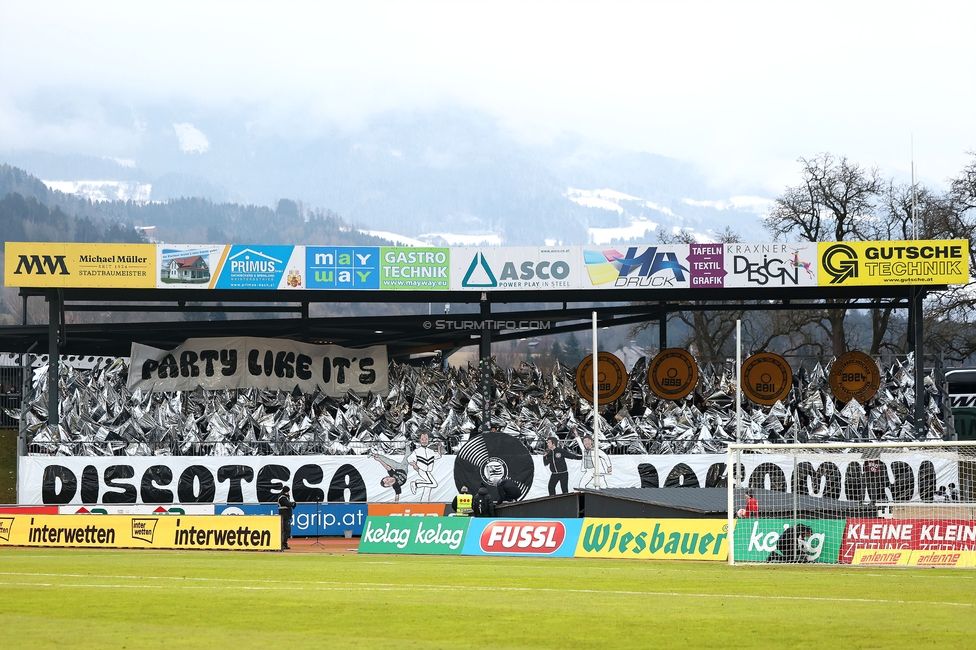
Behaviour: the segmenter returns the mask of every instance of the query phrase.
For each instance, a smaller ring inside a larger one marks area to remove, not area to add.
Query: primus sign
[[[469,522],[469,518],[440,517],[428,519],[424,517],[368,517],[358,548],[360,553],[395,553],[437,555],[460,555]]]

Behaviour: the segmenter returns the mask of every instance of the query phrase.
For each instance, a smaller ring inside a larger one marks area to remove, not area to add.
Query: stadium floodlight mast
[[[592,311],[592,354],[593,376],[593,447],[592,451],[594,466],[594,489],[600,489],[600,476],[601,472],[599,458],[599,412],[598,351],[598,338],[597,311]],[[583,452],[585,456],[585,446]]]
[[[731,443],[727,450],[727,515],[728,565],[747,562],[789,561],[829,563],[851,563],[857,549],[900,550],[930,551],[971,550],[976,543],[972,510],[976,497],[976,441],[935,441],[921,442]],[[739,475],[749,476],[749,488],[765,491],[765,502],[760,502],[758,513],[735,511],[735,493],[739,486]],[[779,537],[799,524],[808,526],[807,534],[812,533],[801,549],[794,546],[795,559],[787,560],[780,554]],[[736,552],[735,525],[751,527],[748,534],[739,533],[739,541],[747,545]],[[907,537],[916,528],[920,539],[909,542]],[[860,528],[870,524],[870,539]],[[780,475],[762,470],[765,466]]]

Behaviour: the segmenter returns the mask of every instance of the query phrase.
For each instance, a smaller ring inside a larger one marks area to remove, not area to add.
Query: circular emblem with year
[[[843,354],[832,364],[829,376],[829,382],[832,392],[836,398],[844,402],[848,402],[854,399],[863,404],[874,397],[880,386],[880,373],[876,362],[868,355],[859,351],[850,351]]]
[[[648,370],[648,383],[653,392],[663,399],[675,401],[685,397],[692,392],[697,384],[699,373],[696,361],[691,354],[682,349],[670,348],[661,351],[653,358]]]
[[[610,403],[620,398],[626,389],[628,376],[623,362],[614,355],[606,352],[599,352],[597,369],[599,386],[598,391],[598,403],[602,405]],[[582,398],[589,402],[593,401],[593,377],[592,354],[583,359],[578,366],[576,374],[576,387]]]
[[[771,405],[786,398],[792,385],[792,372],[788,363],[781,356],[770,353],[759,353],[749,358],[743,363],[742,372],[742,388],[747,397],[755,403],[763,405]]]

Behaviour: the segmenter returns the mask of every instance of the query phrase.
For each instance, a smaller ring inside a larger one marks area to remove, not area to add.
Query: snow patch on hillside
[[[699,207],[706,207],[721,211],[728,210],[736,210],[750,212],[757,214],[764,214],[768,212],[776,202],[771,199],[754,196],[733,196],[728,199],[718,200],[695,200],[686,198],[681,201],[688,205]]]
[[[72,181],[63,181],[41,180],[49,189],[67,194],[76,195],[94,201],[111,201],[118,200],[122,201],[149,202],[151,193],[152,184],[129,181],[94,180]]]
[[[659,226],[656,222],[650,221],[643,218],[632,217],[629,225],[621,227],[609,228],[598,228],[592,227],[588,229],[591,242],[598,245],[607,244],[616,239],[623,239],[623,240],[644,238],[649,233],[656,231]]]
[[[173,126],[179,141],[180,149],[186,153],[195,153],[202,154],[206,152],[210,149],[210,144],[208,138],[199,130],[193,125],[189,123],[174,123]]]

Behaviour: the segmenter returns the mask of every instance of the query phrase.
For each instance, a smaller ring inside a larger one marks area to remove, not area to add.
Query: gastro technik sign
[[[197,549],[226,550],[278,550],[281,544],[280,521],[277,517],[245,516],[234,518],[210,515],[192,516],[52,515],[16,515],[0,518],[0,545],[46,547]]]

